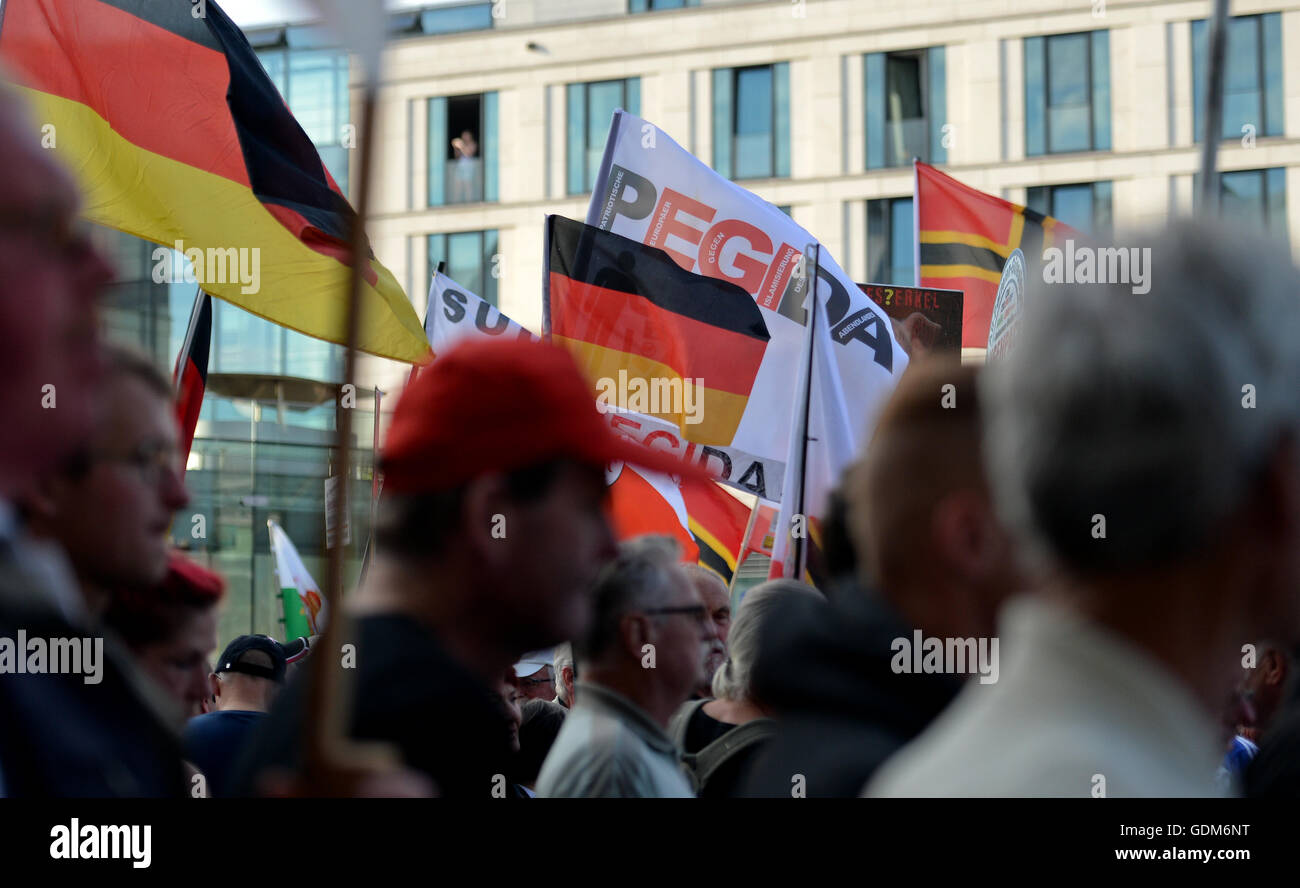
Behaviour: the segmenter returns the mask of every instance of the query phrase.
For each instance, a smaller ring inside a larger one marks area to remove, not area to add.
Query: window
[[[947,155],[943,142],[943,128],[946,115],[946,72],[944,47],[936,47],[925,50],[897,53],[872,53],[864,56],[865,97],[866,167],[870,169],[907,165],[915,157],[930,163],[946,163]]]
[[[348,151],[343,145],[344,127],[349,121],[349,62],[346,52],[327,49],[294,49],[282,48],[260,51],[259,57],[267,73],[295,117],[316,147],[324,164],[345,195],[348,187]]]
[[[713,165],[718,173],[730,179],[789,177],[790,167],[789,65],[784,63],[740,68],[714,69],[713,76]]]
[[[1257,228],[1262,227],[1281,238],[1287,237],[1285,168],[1225,172],[1219,174],[1220,213],[1226,221],[1245,224]],[[1200,201],[1200,173],[1194,175],[1194,201],[1197,206]]]
[[[699,6],[699,0],[629,0],[628,9],[629,13],[639,13],[650,11],[677,9]]]
[[[640,78],[567,85],[567,194],[583,194],[592,190],[602,157],[614,109],[621,108],[638,116],[640,112]]]
[[[430,98],[428,104],[428,206],[483,202],[495,202],[498,198],[497,164],[498,148],[497,125],[497,93]]]
[[[430,274],[437,267],[439,262],[446,262],[444,273],[461,285],[493,305],[498,305],[497,278],[494,272],[499,233],[495,230],[428,235],[428,253]]]
[[[911,197],[867,201],[867,234],[868,282],[873,283],[913,286],[915,282],[915,272],[913,202]]]
[[[419,27],[423,34],[441,34],[493,28],[492,2],[467,5],[427,9],[419,12]]]
[[[1248,132],[1261,136],[1281,135],[1284,129],[1281,34],[1280,13],[1239,17],[1230,19],[1225,48],[1225,66],[1222,139],[1239,139]],[[1208,21],[1198,20],[1191,23],[1193,59],[1194,132],[1198,142],[1202,137],[1205,96],[1207,81]]]
[[[1024,42],[1025,68],[1026,154],[1030,156],[1056,153],[1111,149],[1108,31],[1101,31],[1027,38]]]
[[[1027,199],[1028,208],[1054,218],[1082,232],[1101,234],[1108,232],[1111,227],[1112,213],[1112,184],[1108,181],[1103,182],[1035,187],[1028,188]]]

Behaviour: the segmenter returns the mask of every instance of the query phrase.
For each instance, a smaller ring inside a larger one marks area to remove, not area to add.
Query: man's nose
[[[173,512],[186,506],[190,501],[190,497],[183,480],[183,468],[169,468],[163,470],[162,487],[162,494],[167,508]]]

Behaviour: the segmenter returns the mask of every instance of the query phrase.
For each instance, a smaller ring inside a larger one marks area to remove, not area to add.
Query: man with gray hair
[[[693,793],[679,765],[678,751],[664,731],[670,717],[701,680],[705,652],[717,635],[706,608],[678,561],[680,553],[675,541],[665,537],[640,537],[623,543],[616,561],[605,568],[596,584],[591,632],[574,645],[580,673],[575,702],[539,774],[537,792],[540,797],[691,797]]]
[[[1199,796],[1216,794],[1215,775],[1222,748],[1214,716],[1235,681],[1242,644],[1266,634],[1295,640],[1300,567],[1300,277],[1283,249],[1247,232],[1203,223],[1181,222],[1146,242],[1153,287],[1136,298],[1130,285],[1048,286],[1031,295],[1015,349],[986,371],[985,454],[999,512],[1023,545],[1042,583],[1037,595],[1008,603],[999,617],[1007,657],[996,685],[970,684],[931,728],[879,771],[867,794],[885,796]]]
[[[555,647],[552,664],[555,678],[555,685],[556,695],[553,702],[566,708],[571,708],[573,704],[573,691],[575,679],[575,674],[572,643],[566,642]]]

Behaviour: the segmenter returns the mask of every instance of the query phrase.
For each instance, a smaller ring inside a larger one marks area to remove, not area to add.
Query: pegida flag
[[[15,71],[41,125],[42,138],[71,168],[83,193],[85,218],[185,253],[203,290],[276,323],[328,341],[344,342],[349,230],[355,215],[310,140],[289,111],[241,31],[212,0],[196,6],[187,0],[7,0],[0,12],[0,58]],[[429,351],[418,318],[390,271],[371,258],[363,274],[359,347],[375,355],[417,362]],[[155,250],[155,278],[171,264],[167,252]]]
[[[1029,264],[1031,274],[1039,268],[1044,249],[1062,244],[1067,239],[1085,240],[1079,232],[1053,218],[971,188],[919,160],[915,164],[915,205],[918,232],[916,286],[963,291],[962,347],[984,348],[989,342],[990,321],[1003,268],[1013,251],[1019,248]]]

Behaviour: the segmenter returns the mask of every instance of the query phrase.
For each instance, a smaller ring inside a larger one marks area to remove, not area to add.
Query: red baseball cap
[[[701,467],[687,463],[665,450],[648,448],[612,431],[596,406],[594,392],[568,351],[549,343],[518,340],[475,339],[462,342],[427,367],[407,386],[397,404],[380,460],[386,490],[415,493],[452,488],[488,472],[508,472],[541,462],[566,457],[599,467],[620,460],[652,470],[700,480],[712,477]]]

